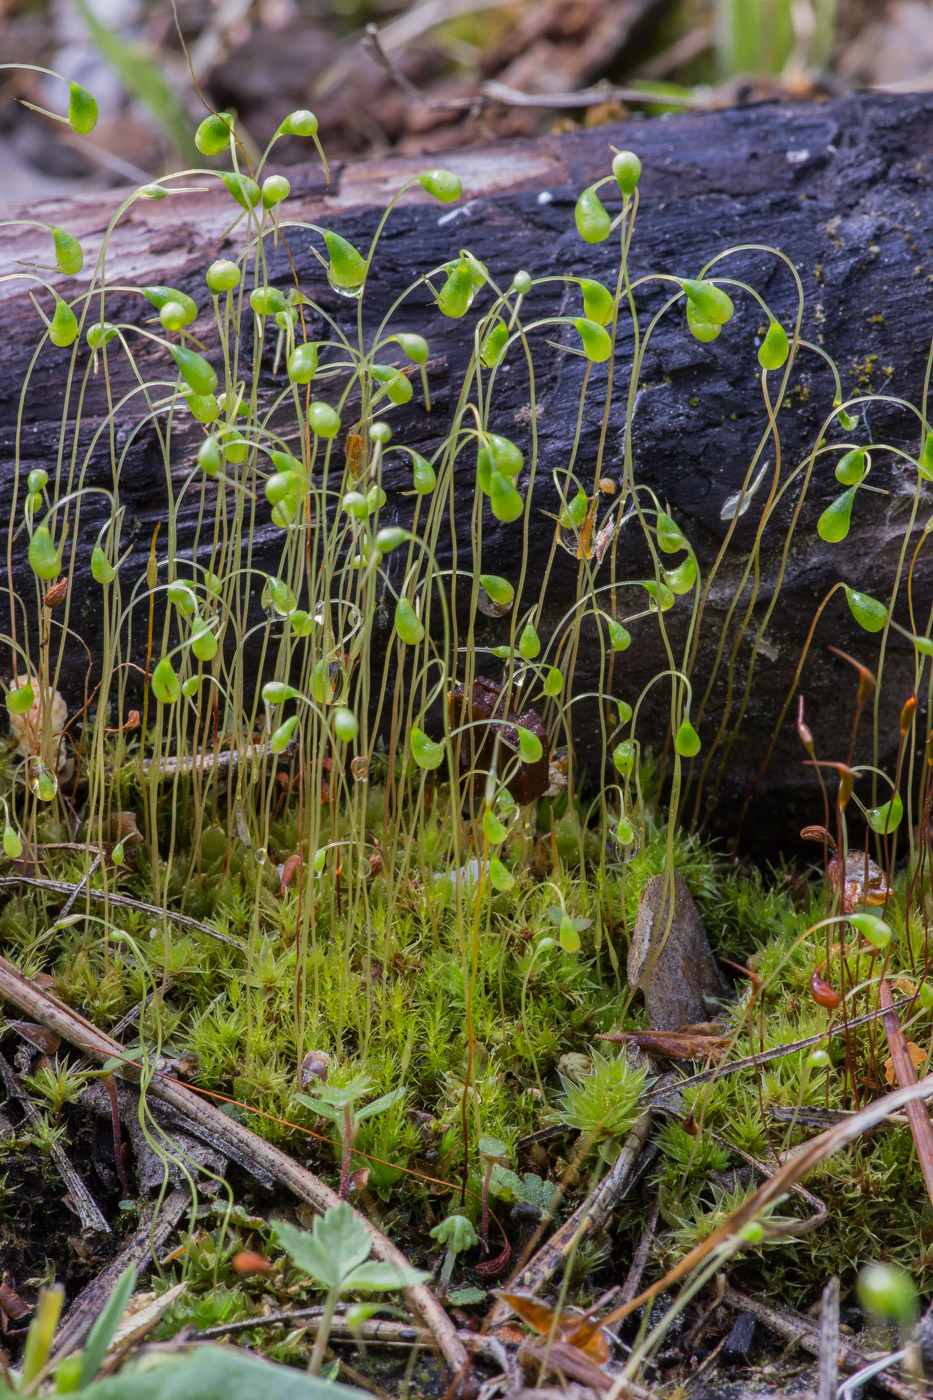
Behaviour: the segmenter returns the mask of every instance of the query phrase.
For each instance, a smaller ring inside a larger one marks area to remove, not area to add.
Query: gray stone
[[[722,997],[728,989],[712,955],[706,934],[688,887],[676,871],[673,876],[673,910],[671,914],[670,878],[666,873],[652,877],[643,889],[627,961],[629,986],[645,993],[650,1029],[667,1031],[710,1020],[710,1001]]]

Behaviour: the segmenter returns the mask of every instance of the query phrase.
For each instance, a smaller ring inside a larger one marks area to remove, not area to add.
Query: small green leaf
[[[347,1203],[343,1202],[338,1206],[329,1208],[324,1215],[315,1218],[311,1232],[303,1231],[283,1221],[275,1221],[274,1235],[297,1267],[328,1289],[340,1293],[345,1291],[347,1276],[368,1259],[372,1248],[372,1237]]]

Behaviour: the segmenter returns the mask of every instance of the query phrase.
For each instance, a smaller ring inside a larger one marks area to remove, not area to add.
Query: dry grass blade
[[[341,1204],[337,1194],[289,1155],[223,1113],[189,1089],[156,1073],[147,1087],[146,1093],[178,1110],[195,1123],[205,1125],[232,1149],[248,1156],[283,1185],[320,1212]],[[129,1060],[125,1047],[19,973],[5,958],[0,957],[0,997],[12,1003],[33,1019],[60,1034],[63,1038],[103,1063],[113,1058]],[[459,1376],[468,1363],[468,1354],[449,1317],[428,1288],[421,1284],[404,1292],[409,1305],[424,1319],[438,1348],[455,1376]],[[408,1267],[408,1260],[396,1246],[363,1215],[357,1216],[372,1238],[374,1257],[401,1267]]]
[[[838,1383],[840,1322],[839,1315],[839,1278],[833,1277],[823,1291],[821,1303],[819,1344],[819,1366],[817,1400],[834,1400]]]
[[[624,1303],[601,1319],[593,1319],[589,1325],[595,1330],[624,1317],[678,1282],[709,1257],[711,1253],[782,1196],[827,1158],[898,1109],[933,1097],[933,1073],[919,1082],[886,1095],[855,1114],[847,1122],[836,1125],[817,1137],[797,1156],[786,1163],[722,1225],[683,1258],[674,1268],[631,1301]]]
[[[883,1011],[883,1023],[894,1064],[894,1069],[899,1087],[903,1089],[917,1082],[914,1068],[886,980],[881,978],[878,997]],[[909,1122],[928,1195],[933,1204],[933,1128],[928,1114],[920,1102],[913,1101],[907,1104],[905,1111]]]

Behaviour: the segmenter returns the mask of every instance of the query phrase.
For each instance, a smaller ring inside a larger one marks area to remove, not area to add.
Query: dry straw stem
[[[704,1261],[715,1249],[733,1236],[798,1183],[813,1169],[863,1133],[877,1125],[898,1109],[933,1097],[933,1073],[915,1084],[892,1092],[864,1108],[849,1119],[822,1133],[762,1185],[757,1192],[703,1242],[688,1253],[674,1268],[631,1301],[623,1304],[601,1319],[592,1319],[591,1326],[594,1331],[624,1317],[682,1279]]]
[[[206,1127],[238,1153],[245,1154],[302,1200],[321,1212],[341,1204],[338,1195],[279,1148],[267,1142],[202,1099],[195,1092],[155,1074],[146,1092]],[[101,1062],[114,1058],[130,1059],[125,1047],[19,973],[6,959],[0,957],[0,996],[22,1010],[30,1017]],[[468,1354],[449,1317],[426,1286],[420,1285],[404,1291],[408,1305],[423,1319],[452,1372],[458,1376],[468,1364]],[[354,1212],[372,1238],[374,1257],[399,1267],[409,1267],[407,1258],[364,1215]]]
[[[887,981],[882,977],[879,988],[879,999],[883,1012],[883,1023],[892,1057],[898,1086],[903,1088],[916,1083],[916,1075]],[[906,1111],[928,1195],[933,1203],[933,1128],[929,1116],[920,1103],[907,1104]]]

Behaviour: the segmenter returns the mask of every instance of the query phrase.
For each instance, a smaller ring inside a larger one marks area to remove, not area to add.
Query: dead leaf
[[[906,1042],[906,1049],[915,1072],[925,1066],[929,1053],[914,1042]],[[897,1081],[897,1076],[894,1057],[890,1056],[885,1062],[885,1079],[888,1084],[893,1086]]]

